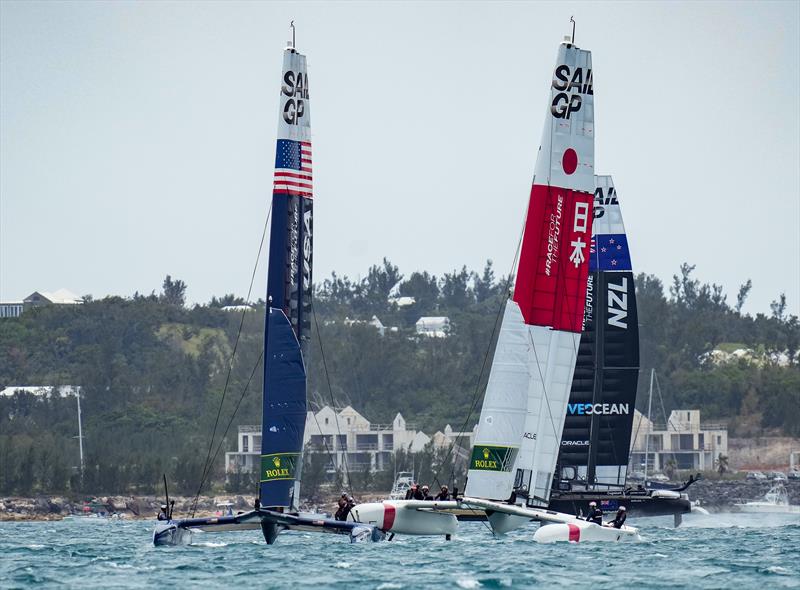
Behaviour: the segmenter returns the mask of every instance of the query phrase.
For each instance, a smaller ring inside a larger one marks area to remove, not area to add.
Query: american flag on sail
[[[311,142],[278,139],[277,145],[273,194],[287,194],[313,197],[312,168],[312,153]]]

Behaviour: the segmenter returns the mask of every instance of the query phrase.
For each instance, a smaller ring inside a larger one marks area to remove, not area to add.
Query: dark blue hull
[[[197,518],[159,522],[154,532],[153,543],[157,546],[191,544],[194,532],[223,532],[261,529],[268,544],[274,543],[278,534],[284,530],[298,530],[310,532],[323,532],[349,535],[351,542],[370,541],[382,541],[385,533],[374,527],[360,523],[339,521],[323,518],[318,519],[263,509],[260,509],[232,516]]]

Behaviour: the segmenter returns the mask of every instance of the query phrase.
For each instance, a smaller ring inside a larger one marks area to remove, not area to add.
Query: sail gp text
[[[282,94],[290,98],[284,102],[282,112],[283,119],[287,124],[294,125],[300,125],[306,112],[305,107],[305,101],[309,100],[308,79],[307,74],[303,72],[295,72],[291,70],[287,70],[284,75],[284,82],[282,86]]]
[[[593,95],[593,89],[592,70],[578,67],[573,70],[567,65],[559,65],[555,70],[551,88],[560,91],[554,96],[551,106],[551,112],[554,117],[559,118],[569,119],[573,113],[580,111],[583,100],[581,95]]]

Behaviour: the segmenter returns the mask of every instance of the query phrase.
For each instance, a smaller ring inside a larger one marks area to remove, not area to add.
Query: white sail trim
[[[474,443],[474,449],[484,446],[510,447],[516,452],[520,445],[525,421],[524,409],[526,405],[530,378],[530,338],[518,304],[510,300],[506,304]],[[502,500],[508,499],[513,487],[514,470],[496,471],[474,469],[471,460],[465,494],[474,497]]]
[[[589,193],[594,193],[594,96],[591,88],[593,80],[591,52],[568,44],[560,44],[553,78],[539,153],[536,161],[534,183],[562,187]],[[562,163],[566,149],[573,149],[578,155],[577,167],[573,173],[566,173]],[[573,104],[568,117],[562,111],[569,104]],[[564,89],[574,78],[575,83]]]
[[[564,331],[556,331],[540,326],[526,326],[529,332],[531,377],[529,381],[524,428],[521,447],[514,470],[518,486],[523,485],[527,488],[531,501],[535,504],[546,506],[549,500],[551,480],[555,469],[575,367],[580,338],[580,334]]]
[[[625,234],[625,227],[623,221],[617,193],[611,175],[595,175],[595,214],[593,222],[593,235],[616,234]],[[602,215],[598,216],[598,208],[602,208]],[[606,199],[613,202],[605,203]]]
[[[308,87],[306,56],[290,48],[284,50],[282,80],[279,105],[277,138],[298,141],[311,141],[310,116],[310,95]]]

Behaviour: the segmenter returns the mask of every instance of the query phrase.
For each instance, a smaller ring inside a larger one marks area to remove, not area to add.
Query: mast
[[[505,501],[513,492],[530,505],[547,506],[583,322],[592,224],[591,206],[594,189],[594,120],[591,54],[574,46],[569,38],[560,45],[551,83],[551,92],[534,175],[513,297],[507,301],[474,445],[465,496]]]
[[[648,430],[646,434],[645,449],[645,455],[644,478],[645,484],[647,479],[648,465],[649,441],[651,437],[652,430],[651,411],[653,391],[654,374],[655,372],[654,368],[651,368],[650,385],[649,390],[648,413],[647,417],[648,421]]]
[[[294,26],[292,22],[293,40],[284,52],[280,91],[279,114],[272,202],[267,285],[267,310],[264,334],[264,377],[261,461],[259,495],[261,505],[266,508],[297,508],[302,452],[307,405],[304,353],[307,349],[310,330],[313,234],[313,178],[310,124],[310,100],[305,56],[297,52],[294,43]]]
[[[83,445],[82,424],[82,417],[80,401],[80,394],[81,390],[79,385],[76,390],[77,409],[78,427],[79,452],[80,460],[80,474],[81,482],[83,481],[84,469],[84,452]]]

